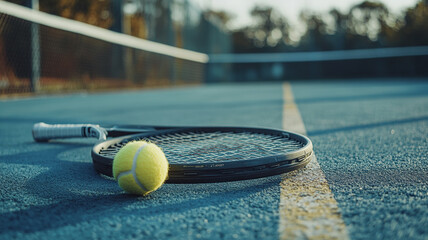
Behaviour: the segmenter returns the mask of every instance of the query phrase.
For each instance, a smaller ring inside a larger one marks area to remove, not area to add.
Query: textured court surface
[[[198,87],[95,94],[76,94],[0,101],[0,239],[36,239],[65,238],[74,239],[78,236],[89,239],[278,239],[280,190],[281,177],[227,183],[188,185],[166,185],[148,197],[136,197],[124,194],[115,183],[96,174],[91,166],[90,149],[95,141],[66,140],[45,144],[33,142],[31,132],[32,123],[43,121],[50,123],[117,123],[169,125],[231,125],[281,128],[283,101],[282,83],[267,84],[211,85]],[[317,157],[339,205],[351,239],[428,239],[428,233],[428,80],[411,80],[377,81],[365,79],[363,81],[291,83],[293,94],[309,136],[313,141]]]

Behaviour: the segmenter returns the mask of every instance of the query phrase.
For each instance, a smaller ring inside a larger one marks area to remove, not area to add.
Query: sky
[[[297,25],[299,21],[298,20],[299,15],[302,10],[307,10],[319,13],[327,12],[334,7],[344,13],[346,12],[354,5],[362,2],[362,0],[206,0],[200,1],[195,0],[194,3],[205,9],[224,10],[234,15],[235,17],[232,21],[229,27],[234,28],[238,28],[249,25],[253,22],[249,13],[252,8],[256,5],[267,6],[273,6],[285,16],[291,25]],[[414,6],[419,0],[378,0],[386,5],[391,12],[395,13],[399,13],[405,10],[406,8]]]

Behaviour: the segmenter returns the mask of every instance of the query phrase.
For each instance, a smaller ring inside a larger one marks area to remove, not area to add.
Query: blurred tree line
[[[408,9],[401,15],[391,13],[383,3],[375,1],[364,1],[350,8],[349,12],[343,13],[336,9],[331,10],[326,14],[301,12],[300,17],[306,27],[306,32],[297,40],[292,37],[292,29],[286,18],[271,6],[266,7],[256,6],[251,11],[251,16],[256,19],[256,24],[239,29],[232,32],[235,52],[239,53],[248,52],[318,51],[352,49],[384,47],[428,45],[428,0],[419,1],[414,7]],[[228,15],[224,11],[218,15]],[[224,18],[228,21],[231,18]]]
[[[283,15],[272,6],[255,6],[250,13],[257,23],[253,25],[233,30],[227,28],[234,15],[225,11],[202,10],[194,8],[188,0],[133,0],[123,1],[123,6],[112,0],[39,0],[41,11],[91,24],[97,26],[121,31],[131,35],[171,45],[208,53],[218,53],[232,51],[239,53],[248,52],[318,51],[350,49],[428,45],[428,0],[422,0],[413,7],[400,14],[391,13],[383,3],[375,1],[364,1],[351,7],[347,13],[343,13],[336,9],[332,9],[327,13],[312,13],[304,12],[300,13],[300,19],[306,27],[306,32],[297,38],[293,34],[294,29]],[[22,5],[28,5],[29,0],[9,0]],[[124,11],[117,13],[117,9],[122,7]]]
[[[351,7],[345,14],[334,8],[325,13],[301,12],[300,17],[301,25],[294,26],[273,6],[255,6],[250,13],[254,20],[254,24],[230,31],[233,38],[234,53],[300,52],[379,48],[413,46],[428,46],[428,0],[423,0],[399,14],[391,13],[386,5],[378,1],[364,1]],[[426,66],[427,56],[408,56],[384,58],[322,61],[247,63],[234,63],[230,74],[217,77],[213,74],[210,81],[215,82],[227,77],[232,81],[280,81],[286,79],[345,79],[352,78],[369,79],[375,77],[381,78],[396,77],[426,77],[428,73]],[[217,12],[226,26],[230,23],[231,15],[224,11]],[[213,64],[212,70],[215,74],[215,67],[221,69],[222,64]]]
[[[39,0],[39,10],[51,14],[71,19],[138,37],[170,45],[207,53],[215,53],[231,51],[232,43],[230,33],[226,31],[223,18],[214,12],[200,10],[187,0],[128,0],[124,1],[106,0]],[[7,0],[17,4],[29,6],[32,0]]]
[[[105,0],[84,1],[80,0],[39,0],[39,10],[43,12],[83,22],[104,28],[108,28],[112,25],[113,21],[110,9],[110,2]],[[7,0],[10,2],[21,5],[30,7],[31,3],[31,0]]]

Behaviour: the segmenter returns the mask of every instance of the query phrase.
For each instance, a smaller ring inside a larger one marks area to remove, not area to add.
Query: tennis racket
[[[36,123],[33,128],[33,136],[36,142],[44,142],[54,139],[81,137],[85,138],[94,137],[100,140],[93,148],[91,153],[94,167],[97,172],[112,177],[112,163],[115,155],[124,145],[131,141],[140,140],[150,141],[162,148],[170,164],[167,183],[202,183],[232,181],[258,178],[281,174],[302,168],[309,163],[313,155],[312,144],[309,138],[302,135],[285,131],[272,129],[240,127],[178,127],[123,125],[109,126],[102,127],[94,124],[59,124],[51,125],[43,123]]]

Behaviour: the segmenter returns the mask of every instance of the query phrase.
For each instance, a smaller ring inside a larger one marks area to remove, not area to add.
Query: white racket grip
[[[41,122],[34,124],[32,132],[34,140],[40,142],[47,141],[53,139],[69,138],[84,137],[88,138],[93,137],[97,138],[101,140],[106,140],[107,131],[99,126],[100,125],[86,124],[48,124]]]

